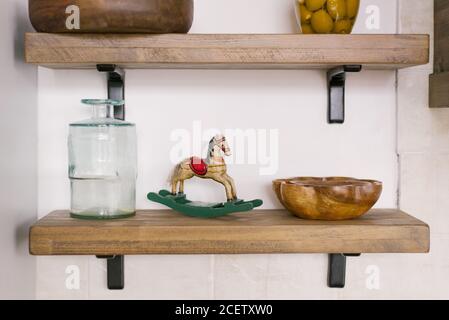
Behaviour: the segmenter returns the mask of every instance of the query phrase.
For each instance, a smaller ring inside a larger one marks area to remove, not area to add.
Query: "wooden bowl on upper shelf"
[[[295,215],[303,219],[322,220],[345,220],[357,218],[368,212],[375,204],[378,200],[382,192],[382,183],[374,180],[365,180],[343,177],[315,178],[316,177],[298,177],[300,178],[281,179],[273,181],[273,188],[278,198],[285,208]]]
[[[152,33],[156,34],[165,33],[187,33],[190,29],[193,21],[194,7],[194,0],[29,0],[29,14],[32,25],[38,32],[57,33]],[[72,19],[77,13],[79,7],[79,28],[74,26]]]

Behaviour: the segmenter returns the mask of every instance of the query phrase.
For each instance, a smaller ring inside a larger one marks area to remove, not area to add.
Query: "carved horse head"
[[[213,156],[218,154],[222,152],[227,156],[231,156],[232,154],[228,144],[225,137],[221,134],[218,134],[210,141],[209,146],[209,155]]]

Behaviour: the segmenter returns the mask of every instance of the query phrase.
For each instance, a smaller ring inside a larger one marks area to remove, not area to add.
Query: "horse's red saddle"
[[[192,171],[196,174],[200,176],[203,176],[207,174],[208,170],[208,166],[206,162],[202,159],[197,157],[192,157],[190,160],[190,167]]]

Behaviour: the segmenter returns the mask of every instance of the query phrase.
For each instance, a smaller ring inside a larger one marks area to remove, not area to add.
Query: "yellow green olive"
[[[305,0],[306,5],[307,9],[311,11],[315,11],[320,9],[323,8],[327,0]]]
[[[359,5],[360,1],[358,0],[346,0],[347,8],[347,14],[348,18],[355,18],[357,15],[359,9]]]
[[[300,17],[301,23],[310,23],[310,22],[313,12],[309,11],[304,5],[300,5],[300,9],[299,7],[300,13]]]
[[[334,24],[334,22],[329,14],[324,10],[319,10],[315,12],[314,12],[311,19],[311,23],[312,27],[316,33],[329,33],[333,30]]]
[[[315,33],[310,24],[301,24],[302,33],[305,34],[313,34]]]
[[[346,0],[328,0],[327,3],[327,11],[331,17],[335,20],[337,20],[345,18],[347,13],[347,5],[345,1]]]
[[[351,32],[352,26],[351,21],[347,19],[343,19],[335,22],[334,26],[333,33],[342,34],[348,34]]]

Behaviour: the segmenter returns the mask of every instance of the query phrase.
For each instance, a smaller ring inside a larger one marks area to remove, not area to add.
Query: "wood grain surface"
[[[316,221],[299,219],[284,210],[260,210],[249,213],[236,214],[217,219],[198,219],[186,217],[172,211],[162,210],[138,211],[135,217],[122,220],[100,221],[77,220],[70,218],[68,211],[59,211],[49,214],[30,228],[30,252],[34,255],[123,255],[152,254],[246,254],[279,253],[424,253],[429,251],[429,227],[423,222],[398,210],[372,210],[360,219],[344,221]]]
[[[329,68],[336,65],[353,64],[363,64],[366,68],[383,69],[394,69],[429,63],[429,35],[343,35],[253,34],[200,34],[132,35],[104,34],[66,35],[38,33],[27,33],[25,42],[26,62],[53,68],[93,68],[98,64],[116,64],[125,68],[202,68],[225,69],[229,68],[246,69],[268,69]]]

